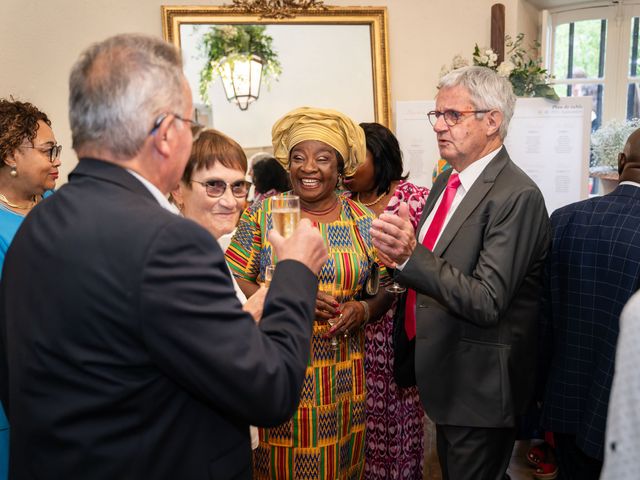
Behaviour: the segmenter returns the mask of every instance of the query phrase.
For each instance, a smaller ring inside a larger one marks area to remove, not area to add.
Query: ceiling
[[[593,1],[585,0],[528,0],[528,2],[537,7],[541,9],[550,9],[572,5],[580,4],[599,3],[603,3],[603,0],[591,0]],[[610,3],[618,3],[618,1],[614,0],[610,0]]]

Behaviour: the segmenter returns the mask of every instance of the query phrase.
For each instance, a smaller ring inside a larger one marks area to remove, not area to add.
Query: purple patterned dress
[[[365,446],[365,480],[384,480],[399,479],[414,480],[423,478],[424,414],[416,387],[406,388],[398,387],[393,377],[393,349],[392,342],[393,316],[396,308],[395,303],[379,321],[368,323],[365,330],[366,427]],[[408,182],[400,181],[384,212],[396,215],[400,202],[406,202],[410,208],[410,218],[415,229],[419,221],[429,190],[424,187],[418,187]]]

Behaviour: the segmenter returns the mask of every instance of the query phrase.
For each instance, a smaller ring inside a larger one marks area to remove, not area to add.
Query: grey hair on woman
[[[476,110],[488,110],[495,109],[503,113],[503,119],[499,129],[499,134],[502,139],[506,137],[509,123],[513,115],[516,99],[511,83],[505,78],[500,76],[494,71],[486,67],[472,66],[454,70],[442,77],[438,85],[437,89],[450,88],[460,86],[466,88],[470,94],[472,104]]]
[[[157,117],[163,113],[181,112],[186,108],[181,56],[175,47],[160,39],[140,34],[121,34],[92,45],[82,53],[72,70],[70,77],[69,117],[72,132],[73,148],[78,149],[87,146],[106,150],[118,158],[126,159],[135,156],[149,134]],[[111,68],[116,63],[123,68]]]

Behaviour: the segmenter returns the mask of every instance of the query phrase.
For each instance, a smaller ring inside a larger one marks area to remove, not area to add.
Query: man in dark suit
[[[327,257],[321,236],[308,221],[302,221],[292,238],[285,240],[273,231],[270,237],[279,259],[259,327],[237,300],[224,257],[214,238],[200,226],[169,211],[166,194],[178,184],[199,126],[192,119],[191,95],[176,48],[160,40],[140,35],[121,35],[92,46],[81,55],[70,76],[70,118],[74,147],[80,159],[67,184],[30,214],[8,251],[0,293],[1,389],[12,427],[10,466],[12,479],[251,479],[249,424],[272,427],[288,419],[297,406],[309,353],[319,270]]]
[[[529,406],[533,390],[536,329],[544,260],[549,243],[549,222],[543,198],[534,182],[512,162],[502,143],[515,105],[515,100],[510,83],[484,67],[468,67],[450,73],[440,81],[435,110],[428,114],[437,136],[440,153],[454,168],[437,178],[427,200],[416,238],[403,205],[399,216],[383,215],[375,221],[371,233],[385,263],[396,266],[396,278],[415,292],[415,302],[407,301],[406,328],[409,339],[415,336],[415,364],[416,378],[425,411],[436,424],[438,453],[444,479],[502,480],[508,466],[515,438],[515,418]]]
[[[555,211],[551,217],[553,235],[545,282],[543,336],[541,361],[543,376],[546,380],[542,417],[542,426],[554,434],[560,478],[587,480],[599,478],[604,452],[604,439],[609,396],[612,382],[620,314],[625,304],[640,285],[640,130],[636,130],[628,139],[619,159],[620,184],[613,192],[569,205]]]

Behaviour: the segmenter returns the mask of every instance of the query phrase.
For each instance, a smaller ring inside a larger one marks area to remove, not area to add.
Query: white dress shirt
[[[453,214],[460,204],[462,200],[471,187],[479,177],[490,162],[497,154],[502,146],[485,156],[474,162],[461,172],[458,172],[454,169],[452,173],[458,173],[460,182],[459,186],[435,243],[434,246],[436,245]],[[440,195],[437,201],[423,225],[418,236],[418,242],[422,242],[440,204],[446,188]]]
[[[153,184],[148,180],[138,173],[130,169],[126,169],[127,173],[128,172],[142,183],[163,208],[175,214],[180,214],[178,208],[168,200],[166,196]]]

